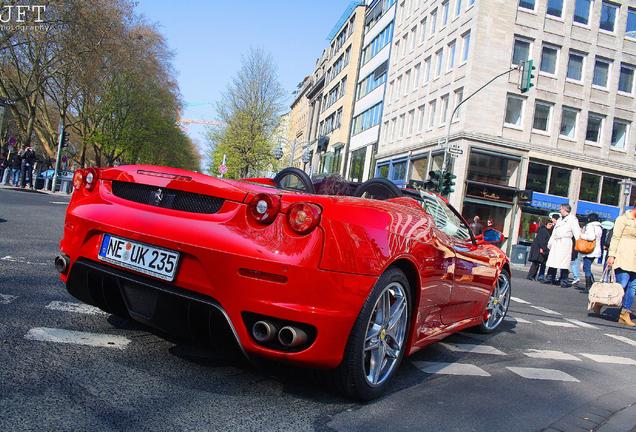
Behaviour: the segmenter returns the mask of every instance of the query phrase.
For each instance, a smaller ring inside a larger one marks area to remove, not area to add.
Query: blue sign
[[[555,211],[559,210],[561,204],[568,204],[568,198],[541,193],[533,192],[531,204],[532,207],[549,210]]]
[[[577,206],[576,215],[587,215],[591,213],[596,213],[601,220],[615,220],[620,214],[620,208],[616,206],[612,206],[584,201],[579,201]]]

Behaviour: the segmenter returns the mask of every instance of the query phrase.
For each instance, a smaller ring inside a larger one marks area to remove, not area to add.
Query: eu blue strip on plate
[[[105,257],[107,253],[107,250],[110,240],[111,235],[105,234],[103,237],[103,239],[101,247],[99,254],[100,256],[104,256]]]

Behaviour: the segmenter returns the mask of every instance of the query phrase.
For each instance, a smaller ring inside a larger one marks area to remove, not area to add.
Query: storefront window
[[[462,211],[462,216],[469,222],[473,220],[474,216],[479,216],[485,229],[488,224],[488,220],[492,221],[492,227],[500,232],[504,232],[506,216],[509,208],[490,205],[485,203],[483,204],[466,200],[464,203]]]
[[[406,175],[407,161],[404,161],[393,164],[393,169],[391,175],[391,179],[389,180],[396,181],[403,181],[406,179]]]
[[[381,165],[377,167],[376,177],[388,178],[389,170],[389,165],[387,164],[383,165]]]
[[[616,206],[619,205],[620,191],[620,180],[615,178],[608,177],[604,177],[601,198],[601,203],[604,204]]]
[[[506,186],[516,186],[517,175],[519,166],[519,160],[510,159],[505,157],[481,153],[473,151],[470,156],[467,180]]]
[[[433,155],[431,170],[434,171],[441,170],[443,166],[443,161],[444,157],[443,154]]]
[[[582,174],[579,198],[581,200],[589,201],[593,202],[597,202],[598,198],[598,194],[600,185],[600,176],[587,173]]]
[[[556,167],[552,167],[549,189],[548,193],[559,196],[567,197],[569,190],[571,171],[566,169]]]
[[[524,210],[521,216],[521,222],[519,228],[519,235],[518,239],[519,243],[530,245],[535,238],[539,227],[548,220],[547,211],[543,212],[539,211],[533,212],[528,212]]]
[[[526,184],[526,189],[541,193],[545,193],[547,185],[547,182],[549,166],[535,163],[530,163],[528,169],[528,174]]]
[[[428,157],[424,157],[412,161],[412,168],[411,179],[416,180],[426,181],[428,178]]]
[[[363,176],[365,159],[366,155],[366,147],[353,151],[351,155],[351,165],[349,174],[349,178],[353,181],[357,182],[362,181]]]

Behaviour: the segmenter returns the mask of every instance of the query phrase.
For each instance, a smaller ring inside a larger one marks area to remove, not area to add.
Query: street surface
[[[525,281],[523,271],[514,271],[510,319],[493,335],[464,332],[418,352],[404,362],[391,392],[384,398],[361,405],[331,392],[316,373],[275,364],[255,367],[226,352],[168,340],[139,325],[111,316],[79,303],[67,293],[53,266],[69,197],[0,189],[0,430],[87,430],[356,431],[569,431],[574,430],[629,431],[636,428],[636,331],[616,324],[616,311],[612,309],[599,318],[586,315],[586,295],[573,288],[566,289]]]

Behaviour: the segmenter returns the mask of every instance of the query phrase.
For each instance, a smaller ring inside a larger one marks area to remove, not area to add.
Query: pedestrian
[[[34,166],[36,160],[36,156],[35,152],[31,146],[28,146],[25,150],[23,155],[24,167],[24,173],[22,181],[22,187],[32,188],[32,178]]]
[[[545,265],[548,255],[548,242],[550,238],[554,224],[552,220],[548,219],[538,228],[537,233],[533,241],[530,249],[529,260],[532,264],[529,270],[527,277],[528,280],[533,280],[544,281]]]
[[[631,318],[631,310],[636,292],[636,199],[633,204],[635,207],[627,211],[616,219],[608,254],[609,256],[607,264],[615,270],[616,281],[621,284],[625,292],[618,322],[631,327],[635,327],[636,325]],[[593,309],[596,314],[600,313],[600,307]]]
[[[579,223],[575,215],[571,214],[571,206],[568,204],[561,204],[559,211],[561,217],[555,225],[548,244],[549,254],[545,265],[548,269],[546,278],[544,283],[548,284],[559,285],[564,288],[569,287],[568,276],[571,263],[571,259],[573,244],[573,240],[580,239],[580,230]],[[557,280],[556,273],[558,269],[561,272]]]
[[[483,226],[480,221],[480,217],[476,214],[473,219],[473,221],[470,225],[470,227],[472,231],[475,236],[482,235],[483,233]]]
[[[602,238],[603,234],[603,230],[596,213],[590,213],[588,216],[588,222],[584,227],[581,236],[582,239],[590,241],[594,241],[594,250],[586,255],[578,254],[582,256],[583,264],[583,269],[585,276],[585,291],[588,292],[594,282],[593,273],[592,275],[591,267],[595,259],[599,258],[603,252]]]
[[[4,177],[4,174],[5,170],[9,169],[9,161],[6,153],[3,153],[1,157],[0,158],[0,183]]]
[[[12,185],[17,187],[19,184],[20,175],[22,159],[22,150],[21,150],[14,153],[11,160],[11,181]]]
[[[577,250],[573,248],[571,254],[571,263],[570,270],[572,274],[572,279],[569,283],[572,285],[578,284],[580,281],[580,268],[582,260],[581,256]]]

